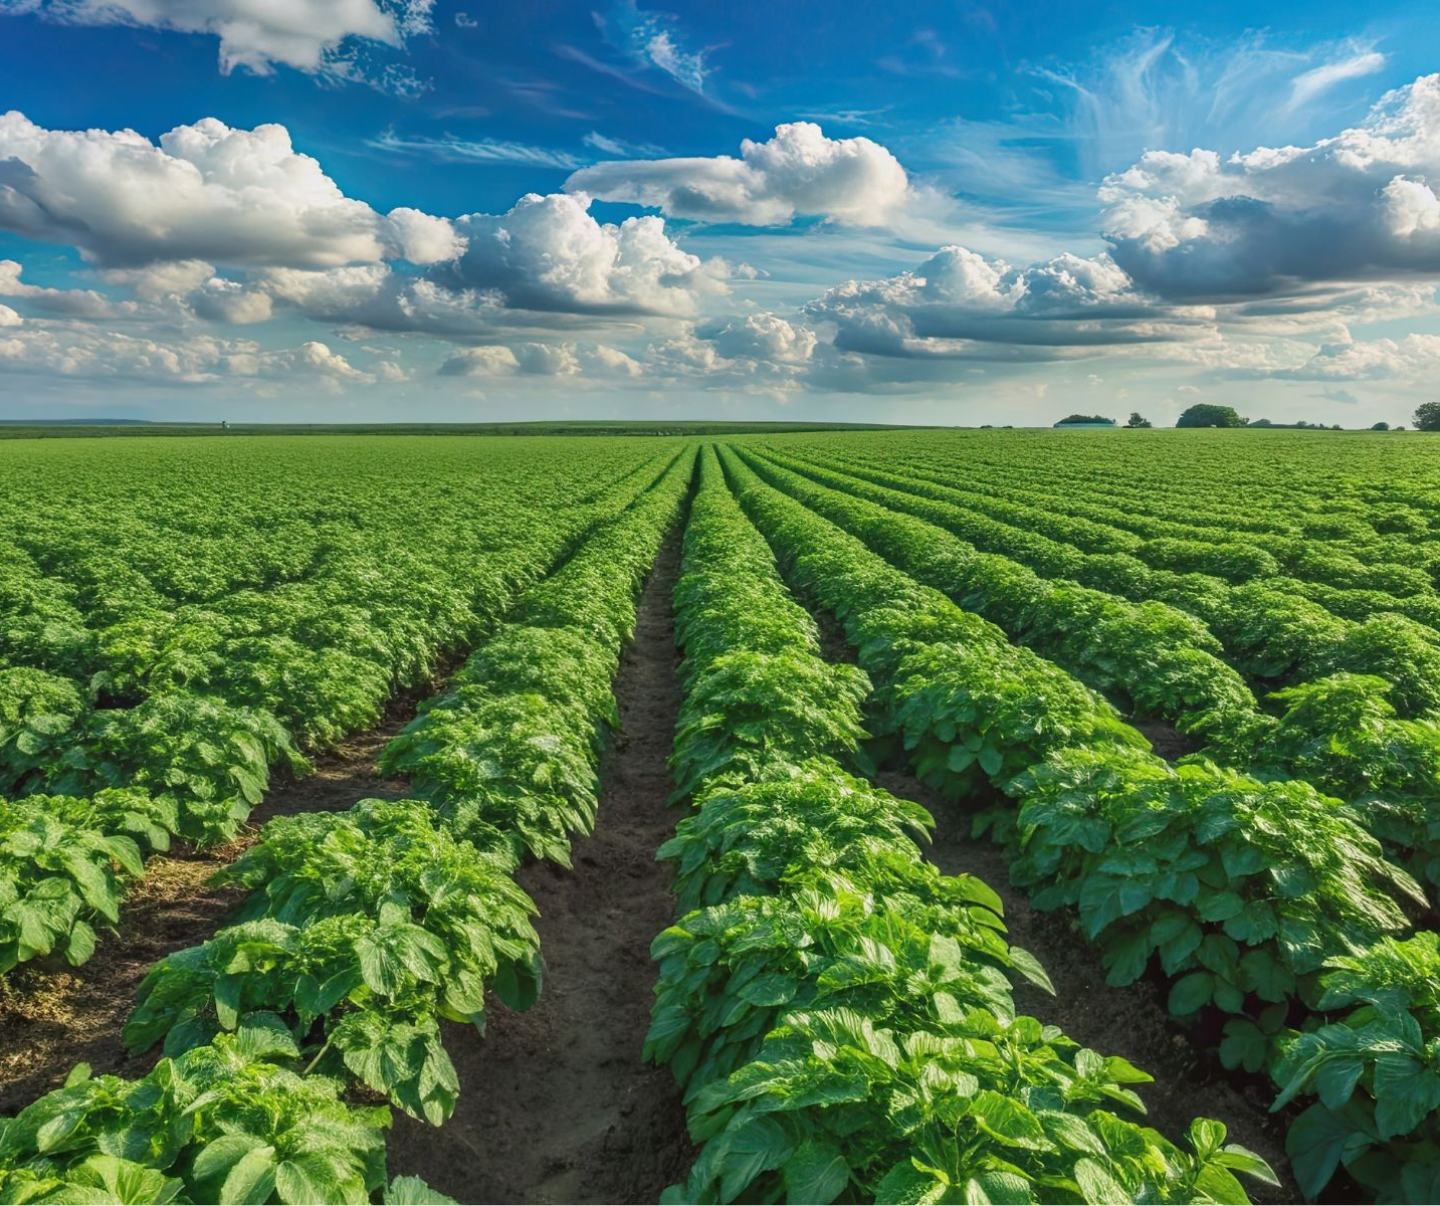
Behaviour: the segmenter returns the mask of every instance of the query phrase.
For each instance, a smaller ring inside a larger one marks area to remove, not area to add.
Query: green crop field
[[[1243,430],[757,430],[635,424],[557,434],[187,434],[0,440],[0,1203],[481,1201],[1052,1202],[1436,1201],[1440,1192],[1440,442],[1425,435]]]

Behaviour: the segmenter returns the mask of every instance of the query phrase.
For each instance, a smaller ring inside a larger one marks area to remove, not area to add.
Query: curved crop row
[[[737,459],[726,458],[745,508],[775,549],[790,578],[816,605],[837,615],[874,681],[881,734],[901,742],[920,776],[957,799],[985,779],[1017,801],[1017,811],[1000,824],[1014,842],[1013,877],[1042,909],[1075,909],[1084,934],[1098,945],[1113,984],[1128,984],[1155,966],[1170,986],[1169,1008],[1182,1017],[1211,1007],[1228,1018],[1226,1058],[1233,1066],[1278,1049],[1286,1022],[1305,1023],[1328,959],[1361,956],[1377,942],[1409,928],[1403,905],[1423,905],[1423,895],[1340,803],[1299,782],[1262,782],[1206,763],[1170,768],[1098,696],[1028,651],[1009,644],[996,628],[894,569],[855,539],[760,480]],[[1291,1142],[1298,1175],[1309,1190],[1332,1171],[1310,1165],[1303,1143]]]
[[[32,958],[53,955],[80,964],[94,951],[96,923],[115,924],[118,901],[126,882],[140,876],[146,856],[167,849],[175,836],[206,844],[232,837],[267,789],[271,769],[278,764],[302,773],[306,765],[277,714],[185,687],[151,694],[132,708],[100,708],[72,681],[32,666],[0,670],[0,798],[11,796],[0,818],[0,974]],[[652,472],[631,471],[613,488],[563,521],[551,517],[547,534],[489,559],[481,590],[469,589],[464,621],[430,631],[414,674],[456,638],[491,626],[520,590],[565,551],[620,513],[653,479]],[[336,734],[369,720],[392,689],[399,666],[383,671],[377,661],[357,682],[347,678],[348,660],[367,647],[358,637],[345,652],[321,643],[317,656],[340,655],[334,686],[341,707],[359,691],[366,697],[364,712],[335,717]],[[365,618],[372,643],[395,635],[427,608],[427,589],[418,589],[412,611],[395,611],[382,601],[391,589],[387,577],[372,568],[368,575],[381,593],[358,590],[344,606]],[[284,650],[269,652],[280,661],[252,660],[244,644],[208,641],[204,651],[248,672],[304,677],[304,660],[290,662]],[[178,660],[184,647],[171,644],[155,655]],[[305,688],[312,703],[327,684],[310,682]],[[265,602],[283,619],[285,607],[272,593]]]
[[[1094,442],[1066,446],[1074,455],[1055,458],[1053,437],[1000,443],[983,437],[948,448],[932,440],[887,450],[891,464],[899,452],[909,474],[1022,503],[1038,502],[1061,513],[1084,518],[1146,538],[1229,540],[1237,533],[1252,534],[1281,558],[1306,552],[1295,539],[1366,562],[1425,568],[1430,573],[1439,554],[1436,501],[1422,454],[1403,462],[1393,445],[1344,443],[1345,456],[1336,458],[1335,447],[1306,437],[1144,437],[1135,441],[1131,432],[1125,444]],[[882,467],[887,463],[859,438],[844,449]],[[958,471],[954,453],[959,452],[966,471]]]
[[[384,1163],[378,1128],[389,1118],[386,1110],[352,1111],[338,1096],[348,1080],[437,1125],[451,1114],[460,1087],[442,1040],[444,1020],[483,1025],[487,989],[514,1008],[526,1008],[539,990],[540,966],[532,904],[512,879],[520,856],[547,807],[546,831],[589,828],[577,818],[593,798],[600,748],[614,711],[610,681],[633,622],[635,593],[687,490],[692,460],[684,456],[622,515],[596,532],[554,577],[528,591],[510,619],[468,663],[465,679],[411,725],[386,755],[398,764],[421,749],[420,777],[439,751],[486,769],[468,783],[425,783],[428,799],[361,802],[348,811],[279,818],[222,878],[252,889],[235,920],[202,945],[172,954],[150,970],[123,1037],[134,1051],[163,1042],[165,1057],[150,1078],[131,1084],[112,1077],[93,1083],[78,1069],[73,1084],[42,1098],[12,1120],[0,1120],[0,1153],[12,1152],[16,1186],[41,1185],[37,1193],[76,1192],[115,1149],[110,1129],[115,1103],[135,1101],[152,1112],[119,1125],[174,1131],[185,1143],[124,1147],[126,1159],[106,1173],[201,1200],[309,1202],[367,1201]],[[167,1086],[229,1058],[236,1078],[291,1103],[291,1115],[272,1106],[265,1125],[286,1127],[285,1135],[232,1133],[223,1113],[214,1130],[187,1130],[223,1093],[209,1084],[155,1101],[155,1079]],[[548,695],[558,701],[543,732],[494,749],[483,728],[465,732],[453,723],[463,708],[473,721],[485,692],[494,701]],[[572,702],[556,691],[560,671],[583,671]],[[58,1114],[79,1128],[72,1144],[52,1143]],[[408,1181],[391,1194],[395,1200],[425,1200]],[[517,666],[507,656],[530,652]]]
[[[1252,721],[1258,707],[1243,679],[1217,656],[1221,646],[1197,619],[1162,603],[1140,604],[1064,580],[1054,581],[1007,557],[981,552],[943,527],[906,513],[899,492],[807,465],[801,471],[782,458],[745,456],[746,463],[769,482],[861,539],[908,574],[951,595],[961,607],[991,619],[1013,639],[1066,666],[1093,687],[1131,705],[1139,714],[1166,717],[1183,732],[1205,736],[1232,732]]]
[[[1044,535],[1033,515],[1021,527],[974,514],[947,500],[945,487],[929,486],[892,471],[861,471],[848,468],[842,473],[845,489],[864,494],[867,488],[888,490],[888,505],[925,518],[983,549],[1010,557],[1048,579],[1061,578],[1142,604],[1159,601],[1199,617],[1220,641],[1227,660],[1247,676],[1267,680],[1298,681],[1345,670],[1382,676],[1393,684],[1392,703],[1407,717],[1440,709],[1440,640],[1429,620],[1440,622],[1440,612],[1408,618],[1401,601],[1387,595],[1355,609],[1329,610],[1322,601],[1335,602],[1338,591],[1315,582],[1304,586],[1291,578],[1265,577],[1227,581],[1227,575],[1187,568],[1156,568],[1128,553],[1090,554]]]
[[[503,625],[472,655],[452,685],[381,752],[384,771],[409,775],[416,798],[398,802],[363,801],[348,811],[275,818],[259,842],[220,876],[251,891],[236,920],[202,946],[167,957],[146,978],[125,1039],[137,1051],[164,1039],[166,1054],[176,1054],[257,1014],[280,1018],[319,1069],[349,1074],[417,1117],[439,1124],[452,1113],[459,1086],[441,1034],[444,1020],[484,1025],[484,992],[491,987],[511,1008],[526,1009],[538,993],[541,969],[531,903],[511,877],[526,854],[568,864],[569,836],[592,829],[601,750],[615,716],[611,684],[634,621],[635,596],[688,487],[693,462],[686,456],[621,516],[595,533],[551,578],[527,591]]]
[[[960,605],[997,623],[1013,641],[1026,645],[1142,715],[1160,715],[1205,744],[1202,752],[1220,762],[1265,779],[1299,779],[1350,802],[1364,825],[1385,843],[1387,850],[1432,885],[1440,882],[1440,722],[1399,719],[1387,698],[1389,685],[1377,677],[1338,673],[1271,695],[1284,711],[1276,717],[1262,711],[1243,681],[1213,654],[1218,645],[1195,619],[1156,603],[1138,605],[1073,583],[1050,581],[1007,559],[979,552],[941,527],[888,507],[892,495],[879,486],[845,491],[851,480],[816,469],[803,477],[778,460],[745,457],[763,478],[862,540],[887,560],[925,584],[941,589]]]
[[[686,1185],[669,1192],[669,1200],[922,1201],[955,1195],[973,1201],[1245,1200],[1234,1170],[1270,1177],[1262,1160],[1224,1143],[1224,1127],[1204,1120],[1191,1125],[1192,1154],[1114,1112],[1140,1103],[1127,1084],[1149,1079],[1123,1061],[1087,1051],[1031,1018],[1014,1016],[1007,974],[1043,975],[1028,956],[1005,943],[997,898],[972,877],[945,877],[922,859],[916,841],[930,821],[924,812],[848,775],[837,760],[855,749],[865,678],[852,667],[824,663],[812,620],[787,596],[765,542],[743,516],[708,454],[690,521],[676,603],[686,694],[673,757],[678,781],[695,793],[696,808],[660,852],[677,866],[676,890],[687,913],[654,943],[661,976],[646,1054],[671,1066],[682,1083],[699,1154]]]
[[[1159,540],[1225,545],[1238,539],[1267,553],[1287,572],[1355,589],[1378,589],[1402,595],[1430,589],[1440,558],[1439,536],[1422,514],[1396,504],[1359,503],[1353,510],[1341,510],[1333,499],[1309,501],[1298,510],[1273,491],[1236,498],[1227,489],[1221,497],[1207,491],[1202,508],[1176,489],[1175,477],[1168,477],[1166,491],[1149,484],[1122,485],[1097,479],[1093,472],[1071,473],[1052,463],[1039,470],[987,463],[980,474],[957,475],[954,468],[921,455],[904,459],[906,477],[940,485],[964,495],[968,501],[992,500],[998,517],[1032,511],[1047,531],[1100,532],[1113,547],[1129,550]],[[883,470],[887,461],[860,454],[865,463]],[[1153,451],[1161,473],[1170,467]]]

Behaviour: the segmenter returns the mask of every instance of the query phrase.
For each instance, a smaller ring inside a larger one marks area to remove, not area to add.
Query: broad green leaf
[[[791,1155],[792,1147],[783,1130],[777,1122],[761,1114],[748,1118],[726,1133],[724,1145],[724,1170],[721,1182],[721,1196],[727,1202],[739,1197],[762,1173],[781,1167]]]
[[[835,1201],[850,1182],[850,1169],[842,1152],[832,1144],[809,1138],[798,1145],[783,1166],[782,1172],[786,1190],[787,1201],[794,1203],[829,1203]]]
[[[1084,1195],[1085,1202],[1097,1206],[1107,1206],[1132,1200],[1132,1196],[1118,1180],[1098,1161],[1090,1157],[1083,1157],[1075,1163],[1074,1176]]]
[[[455,1206],[455,1200],[433,1189],[417,1176],[398,1176],[393,1179],[385,1189],[382,1199],[384,1206]]]
[[[237,1160],[226,1175],[219,1194],[219,1206],[243,1206],[266,1203],[276,1187],[277,1168],[275,1149],[268,1144],[253,1148]]]
[[[1214,993],[1215,978],[1208,972],[1193,972],[1184,976],[1172,987],[1168,1000],[1168,1010],[1173,1015],[1182,1017],[1194,1013],[1211,1000]]]

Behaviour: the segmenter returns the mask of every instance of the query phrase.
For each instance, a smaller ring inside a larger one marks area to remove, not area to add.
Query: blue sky
[[[1440,11],[1417,5],[1209,4],[1203,24],[1174,26],[1174,5],[1022,3],[431,4],[423,0],[0,0],[0,186],[0,417],[73,416],[324,421],[617,416],[816,418],[1043,424],[1073,410],[1168,420],[1193,401],[1218,400],[1276,421],[1404,422],[1440,369],[1440,77]]]

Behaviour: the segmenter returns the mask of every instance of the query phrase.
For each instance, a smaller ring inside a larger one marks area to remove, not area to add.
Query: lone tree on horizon
[[[1134,429],[1137,428],[1149,428],[1153,427],[1153,423],[1138,412],[1131,412],[1130,416],[1126,423],[1126,427]]]
[[[1175,425],[1180,428],[1218,427],[1233,428],[1246,426],[1246,421],[1233,407],[1216,404],[1200,403],[1191,406],[1180,415]]]
[[[1415,428],[1422,431],[1440,431],[1440,402],[1432,401],[1420,404],[1414,411],[1413,420]]]

